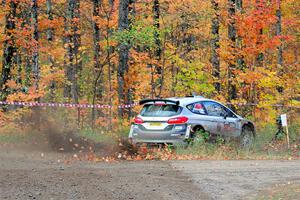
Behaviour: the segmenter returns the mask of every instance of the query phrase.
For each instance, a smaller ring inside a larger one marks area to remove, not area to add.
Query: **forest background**
[[[59,113],[54,119],[73,119],[80,127],[95,126],[109,130],[128,126],[132,117],[140,110],[139,106],[118,109],[118,105],[127,105],[135,103],[140,99],[189,95],[193,93],[218,100],[228,105],[239,113],[255,121],[258,127],[263,127],[270,123],[275,124],[275,119],[279,114],[288,113],[290,123],[299,124],[300,72],[299,58],[300,36],[300,0],[294,0],[119,0],[2,0],[0,7],[0,69],[0,101],[17,102],[55,102],[108,105],[109,108],[94,109],[70,108],[47,108],[48,114]],[[25,115],[32,113],[34,109],[17,106],[2,106],[0,113],[0,126],[17,125]]]

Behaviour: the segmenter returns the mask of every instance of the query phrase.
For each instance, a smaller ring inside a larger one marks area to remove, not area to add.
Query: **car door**
[[[220,135],[224,134],[223,133],[224,125],[225,121],[224,116],[224,107],[218,103],[211,101],[202,101],[202,103],[207,113],[207,118],[208,118],[210,122],[209,127],[210,125],[209,129],[214,131],[212,133]]]
[[[203,105],[202,102],[196,102],[191,104],[190,104],[186,107],[194,114],[190,116],[189,117],[189,122],[193,125],[201,125],[207,131],[212,134],[217,134],[217,126],[215,118],[213,117],[208,116],[206,110]]]
[[[224,124],[222,132],[223,132],[223,135],[233,137],[239,136],[241,131],[241,119],[235,115],[232,111],[224,106],[223,107],[225,112],[224,119]]]

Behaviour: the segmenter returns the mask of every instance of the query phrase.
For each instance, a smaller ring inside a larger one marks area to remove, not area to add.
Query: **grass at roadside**
[[[0,134],[0,143],[16,143],[21,142],[25,140],[26,136],[22,134]]]
[[[27,132],[16,127],[10,126],[6,127],[1,127],[0,130],[0,144],[8,144],[19,143],[24,142],[31,138],[32,136],[31,134],[27,134]]]
[[[258,131],[254,142],[250,149],[243,149],[239,148],[237,142],[230,142],[224,143],[223,140],[220,140],[215,143],[200,142],[186,148],[184,147],[180,147],[175,150],[178,155],[186,155],[197,156],[205,158],[218,159],[287,159],[300,158],[300,138],[299,125],[295,124],[289,128],[290,136],[291,148],[287,150],[287,147],[285,139],[277,141],[274,138],[276,131],[276,126],[268,126]]]
[[[84,128],[86,129],[79,130],[78,135],[85,138],[89,139],[95,142],[96,143],[101,142],[109,144],[115,144],[117,140],[116,139],[116,135],[110,132],[109,133],[105,133],[101,130],[93,129],[95,130],[88,128]]]
[[[99,144],[99,143],[117,147],[121,144],[122,148],[119,154],[127,154],[122,157],[132,159],[160,159],[164,160],[171,159],[217,159],[221,160],[225,159],[300,159],[300,125],[294,124],[289,127],[290,135],[291,149],[287,149],[286,143],[284,139],[279,141],[274,140],[276,130],[276,126],[268,126],[257,131],[257,136],[254,143],[250,149],[240,149],[236,142],[225,142],[221,138],[214,143],[210,143],[202,141],[190,146],[186,147],[167,148],[158,150],[156,149],[144,150],[134,149],[126,140],[129,130],[127,127],[122,129],[111,131],[106,131],[99,129],[84,128],[79,130],[77,129],[71,130],[72,134],[80,139],[85,141],[84,137],[95,144]],[[9,131],[4,131],[0,130],[0,144],[7,143],[14,144],[34,140],[37,135],[41,135],[39,132],[34,134],[33,132],[38,132],[31,129],[31,131],[26,130],[12,129],[10,127]],[[62,129],[43,130],[51,135],[56,132],[59,135],[65,135],[67,136],[70,131]],[[67,137],[66,142],[68,143],[69,139]]]

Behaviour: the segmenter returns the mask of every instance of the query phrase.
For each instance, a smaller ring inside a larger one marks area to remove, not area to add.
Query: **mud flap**
[[[134,138],[133,137],[133,133],[134,125],[131,125],[130,131],[128,137],[130,139]]]
[[[185,139],[189,139],[190,137],[191,125],[188,125],[186,131],[185,135]]]

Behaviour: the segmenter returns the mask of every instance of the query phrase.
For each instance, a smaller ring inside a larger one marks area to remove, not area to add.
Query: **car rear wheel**
[[[242,133],[239,140],[240,146],[242,148],[246,149],[250,148],[253,143],[254,139],[254,134],[253,130],[252,130],[248,127],[244,127],[242,131]]]
[[[191,140],[192,144],[202,143],[207,141],[209,139],[209,135],[208,132],[207,132],[201,127],[195,129],[193,134],[191,136]]]

